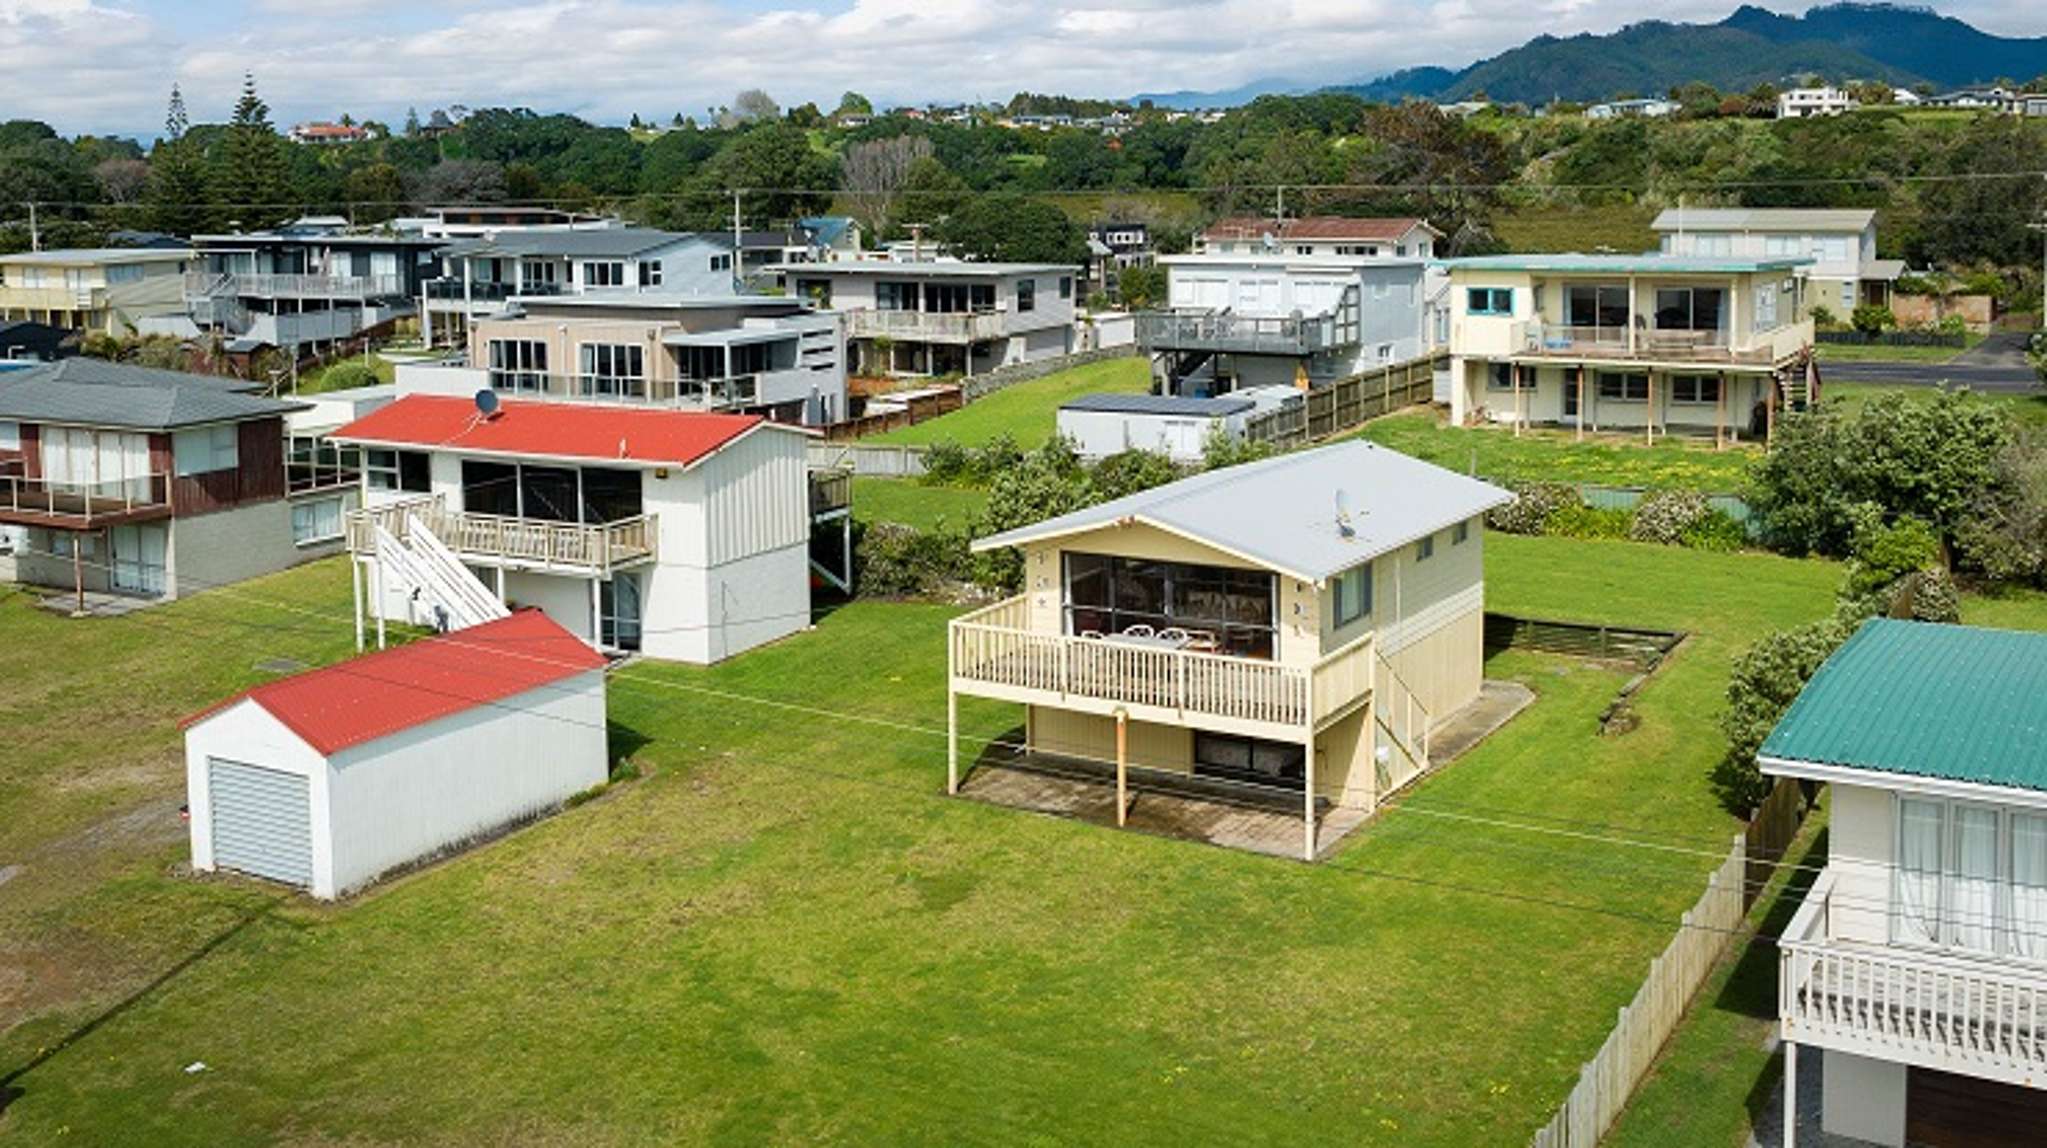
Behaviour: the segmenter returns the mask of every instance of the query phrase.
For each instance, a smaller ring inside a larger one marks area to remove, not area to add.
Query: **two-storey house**
[[[1319,386],[1369,368],[1415,358],[1424,351],[1427,272],[1421,259],[1380,256],[1287,253],[1279,250],[1219,252],[1212,248],[1206,253],[1158,257],[1168,276],[1168,307],[1138,314],[1135,334],[1139,349],[1151,357],[1155,379],[1161,393],[1205,397],[1270,385]]]
[[[1709,258],[1732,257],[1765,259],[1802,258],[1812,261],[1802,272],[1809,284],[1807,306],[1825,306],[1844,322],[1858,304],[1889,305],[1895,281],[1904,273],[1904,261],[1878,258],[1875,211],[1866,209],[1812,209],[1685,208],[1664,210],[1652,224],[1665,254]]]
[[[264,398],[252,384],[78,357],[0,374],[0,543],[0,575],[12,581],[71,590],[166,598],[278,570],[339,547],[338,533],[295,543],[285,460],[285,417],[302,405]]]
[[[1222,254],[1273,254],[1427,260],[1435,257],[1443,235],[1425,220],[1417,218],[1356,218],[1337,216],[1312,216],[1283,219],[1242,216],[1219,219],[1197,235],[1194,248],[1197,253]]]
[[[1814,329],[1801,300],[1803,257],[1554,255],[1481,256],[1444,262],[1449,274],[1451,409],[1454,422],[1543,423],[1594,429],[1640,429],[1651,436],[1673,430],[1722,436],[1765,435],[1780,402],[1803,402],[1804,372]]]
[[[535,606],[595,648],[698,663],[715,662],[809,626],[812,490],[806,467],[807,431],[750,415],[527,401],[486,393],[476,399],[409,394],[331,433],[333,442],[362,450],[364,509],[349,516],[347,545],[355,557],[359,644],[367,616],[381,644],[387,619],[457,629],[501,618],[515,605]]]
[[[2047,1122],[2047,767],[2047,635],[1880,619],[1865,623],[1817,672],[1760,748],[1764,774],[1826,784],[1832,793],[1826,864],[1778,941],[1780,1023],[1786,1058],[1787,1126],[1795,1129],[1795,1080],[1812,1050],[1822,1056],[1823,1131],[1885,1146],[2038,1143]]]
[[[842,316],[784,296],[659,293],[627,290],[513,298],[502,315],[477,320],[467,329],[467,365],[403,364],[396,374],[400,392],[470,396],[485,388],[516,398],[760,414],[781,422],[823,426],[846,417],[846,378]]]
[[[241,354],[268,346],[298,353],[363,335],[411,313],[437,241],[393,232],[349,230],[344,221],[312,219],[269,231],[194,236],[194,266],[184,277],[185,308],[183,315],[150,317],[138,325],[143,332],[185,337],[217,336],[230,352]]]
[[[975,541],[977,552],[1015,547],[1022,559],[1021,593],[950,623],[950,690],[954,715],[960,694],[1018,703],[1024,707],[1026,753],[1051,759],[1114,765],[1120,780],[1169,788],[1183,779],[1295,797],[1304,814],[1304,857],[1316,856],[1318,820],[1331,806],[1367,812],[1429,767],[1428,732],[1479,697],[1483,656],[1483,514],[1511,497],[1505,491],[1369,443],[1348,442],[1223,469]],[[955,720],[947,784],[959,789],[958,739]]]
[[[0,255],[0,320],[30,320],[72,330],[121,336],[133,333],[147,316],[181,315],[185,308],[182,276],[194,257],[184,248],[140,247],[49,250]]]
[[[422,335],[430,345],[462,346],[471,322],[505,313],[512,299],[579,295],[596,291],[612,298],[624,293],[733,295],[737,288],[730,235],[673,232],[633,227],[577,228],[547,225],[527,228],[505,228],[488,235],[450,243],[437,254],[438,272],[422,284]]]
[[[1065,355],[1073,350],[1077,268],[1058,264],[978,262],[947,259],[916,261],[848,259],[825,263],[783,265],[777,269],[789,294],[842,314],[857,373],[870,376],[915,375],[975,375],[1000,367]]]
[[[1112,299],[1120,298],[1119,277],[1121,272],[1127,268],[1151,266],[1155,256],[1148,225],[1139,221],[1102,221],[1090,225],[1087,237],[1089,250],[1088,293],[1100,292]]]

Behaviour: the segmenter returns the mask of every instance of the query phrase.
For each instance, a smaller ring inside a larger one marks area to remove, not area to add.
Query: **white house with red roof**
[[[393,619],[450,630],[486,622],[517,606],[535,606],[595,648],[707,665],[809,625],[812,488],[805,465],[809,430],[749,415],[495,399],[495,394],[471,399],[411,394],[333,432],[333,440],[363,449],[364,509],[350,517],[347,540],[356,560],[358,603],[367,602],[381,645],[385,621]]]
[[[334,898],[396,868],[426,859],[556,808],[568,798],[603,783],[608,775],[604,657],[538,610],[523,610],[478,627],[419,640],[257,686],[185,722],[192,865],[197,871],[230,870],[304,888],[317,897]]]

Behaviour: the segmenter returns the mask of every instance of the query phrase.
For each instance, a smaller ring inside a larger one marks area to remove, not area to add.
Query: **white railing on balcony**
[[[65,482],[0,473],[0,511],[85,522],[168,508],[170,477],[162,472],[130,479],[91,483]]]
[[[1136,340],[1141,350],[1193,351],[1202,350],[1233,353],[1262,353],[1294,356],[1312,354],[1344,343],[1337,313],[1285,316],[1254,316],[1225,311],[1182,312],[1156,311],[1138,313],[1135,328]]]
[[[1004,312],[934,312],[868,309],[846,311],[849,335],[856,337],[886,336],[891,337],[977,340],[1003,337],[1007,331]]]
[[[1371,693],[1374,655],[1369,637],[1336,651],[1307,669],[1259,659],[1159,647],[1107,637],[1076,637],[1030,630],[1027,599],[1018,596],[955,620],[951,626],[953,676],[957,681],[1104,702],[1156,708],[1305,731],[1349,709]]]
[[[1838,940],[1831,933],[1835,873],[1828,871],[1819,876],[1779,942],[1779,1008],[1785,1039],[1918,1063],[1924,1066],[2007,1080],[2039,1080],[2047,1068],[2047,1041],[2040,1026],[2047,1021],[2047,970],[2030,970],[1994,961]]]
[[[1759,332],[1749,343],[1735,344],[1726,332],[1660,329],[1650,326],[1636,328],[1631,334],[1627,327],[1611,326],[1589,327],[1533,320],[1517,323],[1515,340],[1522,354],[1636,360],[1668,360],[1739,363],[1769,363],[1782,353],[1777,336],[1796,325],[1786,325]]]
[[[375,554],[377,526],[405,541],[410,521],[416,518],[439,542],[458,555],[607,574],[616,567],[655,558],[657,551],[657,518],[649,514],[602,524],[567,523],[448,510],[439,495],[388,503],[351,512],[348,518],[348,542],[352,552]]]
[[[293,297],[359,299],[406,295],[403,278],[394,274],[348,275],[188,272],[185,277],[185,291],[188,298],[225,295],[263,298]]]
[[[715,410],[754,405],[760,401],[761,375],[745,374],[713,378],[682,379],[605,377],[505,370],[486,370],[465,375],[466,379],[479,381],[508,398],[609,405]]]

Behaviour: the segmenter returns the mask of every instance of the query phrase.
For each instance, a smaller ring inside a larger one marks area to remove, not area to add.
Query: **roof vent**
[[[1356,535],[1348,505],[1346,492],[1340,488],[1335,491],[1335,522],[1340,536],[1346,540],[1354,539]]]

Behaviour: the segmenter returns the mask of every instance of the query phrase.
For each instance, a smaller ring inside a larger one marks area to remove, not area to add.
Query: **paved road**
[[[1965,385],[1980,391],[2024,391],[2039,387],[2039,379],[2025,358],[2026,334],[2000,331],[1987,337],[1982,343],[1944,364],[1892,362],[1821,362],[1821,377],[1825,382],[1843,381],[1932,386],[1947,383]]]

